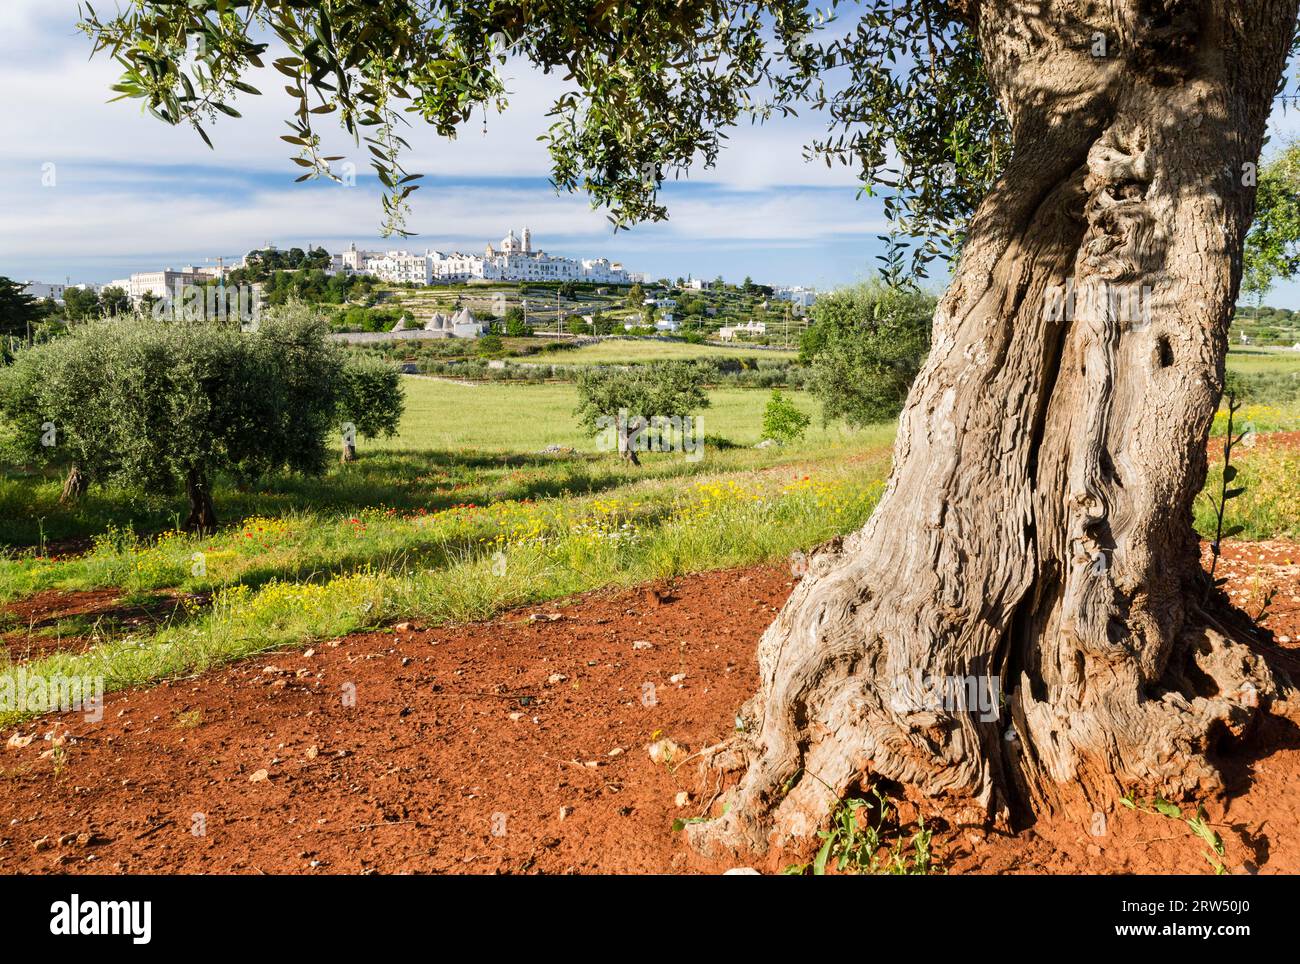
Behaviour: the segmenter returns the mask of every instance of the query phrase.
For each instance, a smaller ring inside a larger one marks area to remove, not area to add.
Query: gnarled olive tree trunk
[[[89,485],[89,478],[78,463],[73,463],[70,467],[64,481],[59,501],[63,504],[72,504],[81,498],[87,490]]]
[[[186,473],[186,491],[189,504],[189,511],[183,527],[186,532],[201,534],[210,534],[216,531],[218,522],[211,496],[211,490],[207,474],[199,468],[191,467]]]
[[[692,842],[706,852],[765,849],[812,836],[837,796],[865,779],[886,778],[939,799],[958,820],[1003,820],[1011,808],[1109,808],[1126,788],[1182,795],[1212,791],[1220,778],[1206,751],[1221,732],[1239,732],[1278,691],[1275,676],[1215,615],[1200,568],[1190,507],[1206,473],[1206,441],[1222,385],[1227,328],[1255,194],[1251,176],[1296,16],[1297,0],[1062,3],[985,2],[974,13],[988,72],[1011,121],[1015,148],[1007,170],[977,211],[958,270],[936,313],[933,349],[901,416],[892,474],[877,511],[862,530],[814,555],[807,574],[759,645],[760,690],[742,711],[747,733],[713,756],[716,764],[744,769],[723,818],[690,827]]]

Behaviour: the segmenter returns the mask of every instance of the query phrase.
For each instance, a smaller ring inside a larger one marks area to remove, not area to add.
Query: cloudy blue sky
[[[814,116],[735,130],[717,168],[665,188],[671,220],[612,234],[602,212],[592,210],[583,196],[558,195],[549,184],[547,152],[536,139],[546,126],[545,110],[563,88],[562,81],[517,69],[510,110],[489,117],[486,136],[476,124],[453,143],[418,128],[408,134],[416,152],[406,167],[427,174],[407,226],[419,236],[399,242],[378,239],[378,189],[373,179],[360,175],[354,188],[322,182],[299,184],[280,136],[288,98],[272,93],[238,102],[244,119],[215,125],[212,152],[189,130],[167,128],[127,101],[106,103],[117,72],[103,56],[90,61],[88,40],[76,31],[76,0],[1,0],[0,5],[0,81],[5,138],[0,145],[0,275],[44,281],[107,281],[135,271],[236,257],[269,241],[283,247],[312,243],[336,250],[355,240],[360,246],[479,250],[512,228],[530,225],[535,243],[558,255],[609,257],[653,275],[715,277],[831,287],[873,274],[884,220],[877,202],[859,197],[848,170],[803,162],[802,145],[822,129]],[[1300,284],[1277,289],[1267,301],[1300,309]],[[328,152],[356,157],[359,170],[368,170],[359,150],[340,133]],[[1275,118],[1275,135],[1294,136],[1299,125],[1295,114]],[[251,79],[261,90],[279,92],[280,84]],[[41,184],[53,164],[54,185]]]

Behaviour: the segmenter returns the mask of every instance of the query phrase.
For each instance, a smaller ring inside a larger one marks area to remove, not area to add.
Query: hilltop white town
[[[525,226],[518,233],[512,228],[499,242],[486,244],[482,254],[428,248],[422,253],[405,250],[365,250],[354,242],[338,252],[308,245],[304,258],[327,278],[362,279],[404,289],[441,286],[544,285],[586,285],[603,294],[637,285],[645,286],[646,294],[637,308],[647,316],[644,327],[636,317],[620,322],[624,332],[646,328],[663,335],[679,332],[683,320],[676,294],[688,295],[722,287],[721,282],[688,277],[674,284],[605,257],[573,258],[551,254],[534,245],[531,227]],[[185,300],[184,293],[246,279],[288,253],[269,243],[238,258],[216,258],[209,264],[141,270],[103,284],[29,281],[21,284],[25,295],[62,305],[70,290],[89,296],[120,292],[123,303],[138,311],[143,306],[154,311]],[[418,319],[402,312],[386,327],[407,337],[434,338],[473,338],[488,333],[484,307],[459,304],[446,311],[434,311]],[[766,335],[767,322],[748,313],[725,312],[713,327],[714,336],[724,342],[759,339]],[[786,315],[802,317],[816,300],[816,290],[802,286],[758,286],[746,281],[749,288],[785,307]],[[254,282],[248,300],[255,305],[264,301],[263,283]],[[718,308],[711,306],[697,312],[702,316],[716,317]],[[540,317],[547,316],[547,307],[532,299]],[[520,302],[527,311],[527,299],[511,299],[510,304]]]

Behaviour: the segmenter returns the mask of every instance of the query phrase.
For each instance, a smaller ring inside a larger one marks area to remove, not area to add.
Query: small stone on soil
[[[665,738],[651,744],[648,748],[649,756],[655,764],[671,762],[684,756],[684,748],[677,744],[673,740]]]

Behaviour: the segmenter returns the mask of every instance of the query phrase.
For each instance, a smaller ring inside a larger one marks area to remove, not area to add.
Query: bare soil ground
[[[794,586],[788,570],[761,567],[686,577],[671,585],[594,593],[477,624],[426,629],[409,625],[268,655],[194,678],[109,696],[100,723],[73,714],[45,717],[0,735],[24,746],[0,746],[0,872],[127,873],[716,872],[727,868],[691,855],[672,821],[705,813],[716,791],[690,761],[675,771],[650,759],[646,746],[664,735],[694,751],[728,736],[737,707],[755,690],[754,643]],[[1043,820],[1011,837],[943,826],[922,806],[944,869],[952,873],[1209,873],[1204,846],[1181,821],[1117,807],[1101,829],[1089,820]],[[1235,872],[1300,872],[1300,730],[1291,718],[1272,718],[1249,745],[1224,758],[1232,784],[1227,798],[1205,802],[1209,821],[1226,842],[1226,865]],[[1276,636],[1271,656],[1281,665],[1300,667],[1300,546],[1287,543],[1230,544],[1220,565],[1234,599],[1251,611],[1273,589],[1267,625]],[[918,808],[900,802],[904,838],[914,829]],[[776,871],[800,855],[773,855],[760,868]]]
[[[1291,431],[1287,432],[1267,432],[1256,434],[1244,451],[1248,451],[1252,448],[1273,449],[1300,448],[1300,431]],[[1223,437],[1209,439],[1207,449],[1211,461],[1222,458]],[[1235,447],[1236,458],[1240,459],[1243,450]]]
[[[81,652],[111,637],[127,632],[158,628],[175,618],[183,616],[184,602],[205,602],[207,597],[189,596],[167,592],[144,594],[128,599],[118,589],[106,588],[86,591],[46,590],[0,608],[0,655],[12,663],[24,662],[58,652]]]

